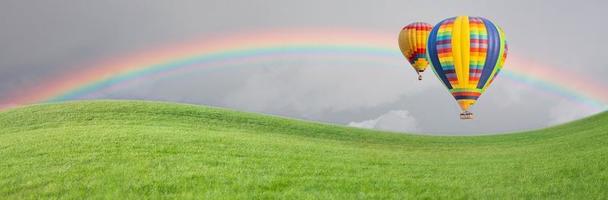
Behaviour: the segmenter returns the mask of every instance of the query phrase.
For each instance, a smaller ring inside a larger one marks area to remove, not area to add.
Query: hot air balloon
[[[400,49],[402,53],[416,71],[419,76],[418,79],[422,81],[422,76],[420,73],[424,71],[427,67],[429,63],[427,56],[427,42],[429,34],[432,28],[432,25],[422,22],[415,22],[403,27],[399,35],[398,41]]]
[[[492,22],[484,18],[480,17],[459,16],[446,19],[434,26],[430,34],[428,42],[428,55],[432,65],[433,70],[437,76],[457,101],[462,111],[460,115],[461,119],[472,119],[473,115],[468,109],[475,104],[478,99],[494,80],[502,68],[506,59],[507,53],[507,46],[504,31]]]

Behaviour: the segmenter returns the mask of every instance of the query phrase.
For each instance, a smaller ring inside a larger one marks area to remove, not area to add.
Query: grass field
[[[136,198],[200,198],[204,199],[247,198],[332,198],[341,199],[372,198],[493,199],[497,198],[596,199],[608,199],[608,112],[568,124],[541,130],[503,135],[454,137],[408,135],[344,127],[199,106],[129,101],[92,101],[32,106],[0,112],[0,198],[109,198],[113,199]]]

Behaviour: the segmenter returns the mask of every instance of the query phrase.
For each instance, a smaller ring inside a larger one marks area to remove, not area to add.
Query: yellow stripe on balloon
[[[460,42],[461,38],[460,36],[462,19],[461,21],[462,16],[459,16],[454,22],[452,33],[451,43],[452,45],[452,56],[454,59],[454,69],[456,73],[458,82],[457,80],[456,88],[461,88],[462,82],[462,68],[464,67],[462,62],[461,55],[461,47]]]
[[[411,49],[415,52],[418,46],[419,48],[420,44],[420,31],[419,31],[415,29],[412,30],[414,30],[413,33],[414,45],[415,43],[414,48]],[[418,65],[417,67],[416,62],[414,59],[414,63],[413,65],[416,70],[418,70]]]
[[[460,43],[462,51],[462,58],[461,77],[459,77],[459,82],[461,85],[461,87],[469,88],[469,84],[470,54],[470,32],[469,21],[468,16],[463,16],[459,19],[463,21],[461,22]]]
[[[410,50],[411,48],[411,44],[408,38],[407,37],[409,30],[405,30],[400,32],[399,38],[398,40],[400,44],[399,45],[400,49],[405,57],[407,58],[411,56],[411,54],[412,54]]]

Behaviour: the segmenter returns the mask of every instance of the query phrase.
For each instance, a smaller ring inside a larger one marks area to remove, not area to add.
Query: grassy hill
[[[146,196],[152,198],[337,198],[342,199],[365,198],[442,198],[446,199],[499,198],[608,199],[608,112],[568,124],[541,130],[504,135],[456,137],[407,135],[308,122],[200,106],[128,101],[93,101],[33,106],[0,112],[0,198],[79,198],[84,197],[122,199]]]

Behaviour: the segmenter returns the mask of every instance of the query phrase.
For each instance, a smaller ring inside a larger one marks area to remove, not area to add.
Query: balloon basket
[[[473,113],[466,111],[462,112],[460,115],[460,119],[465,120],[469,119],[473,119]]]
[[[418,80],[422,80],[422,75],[419,75],[418,78]]]

